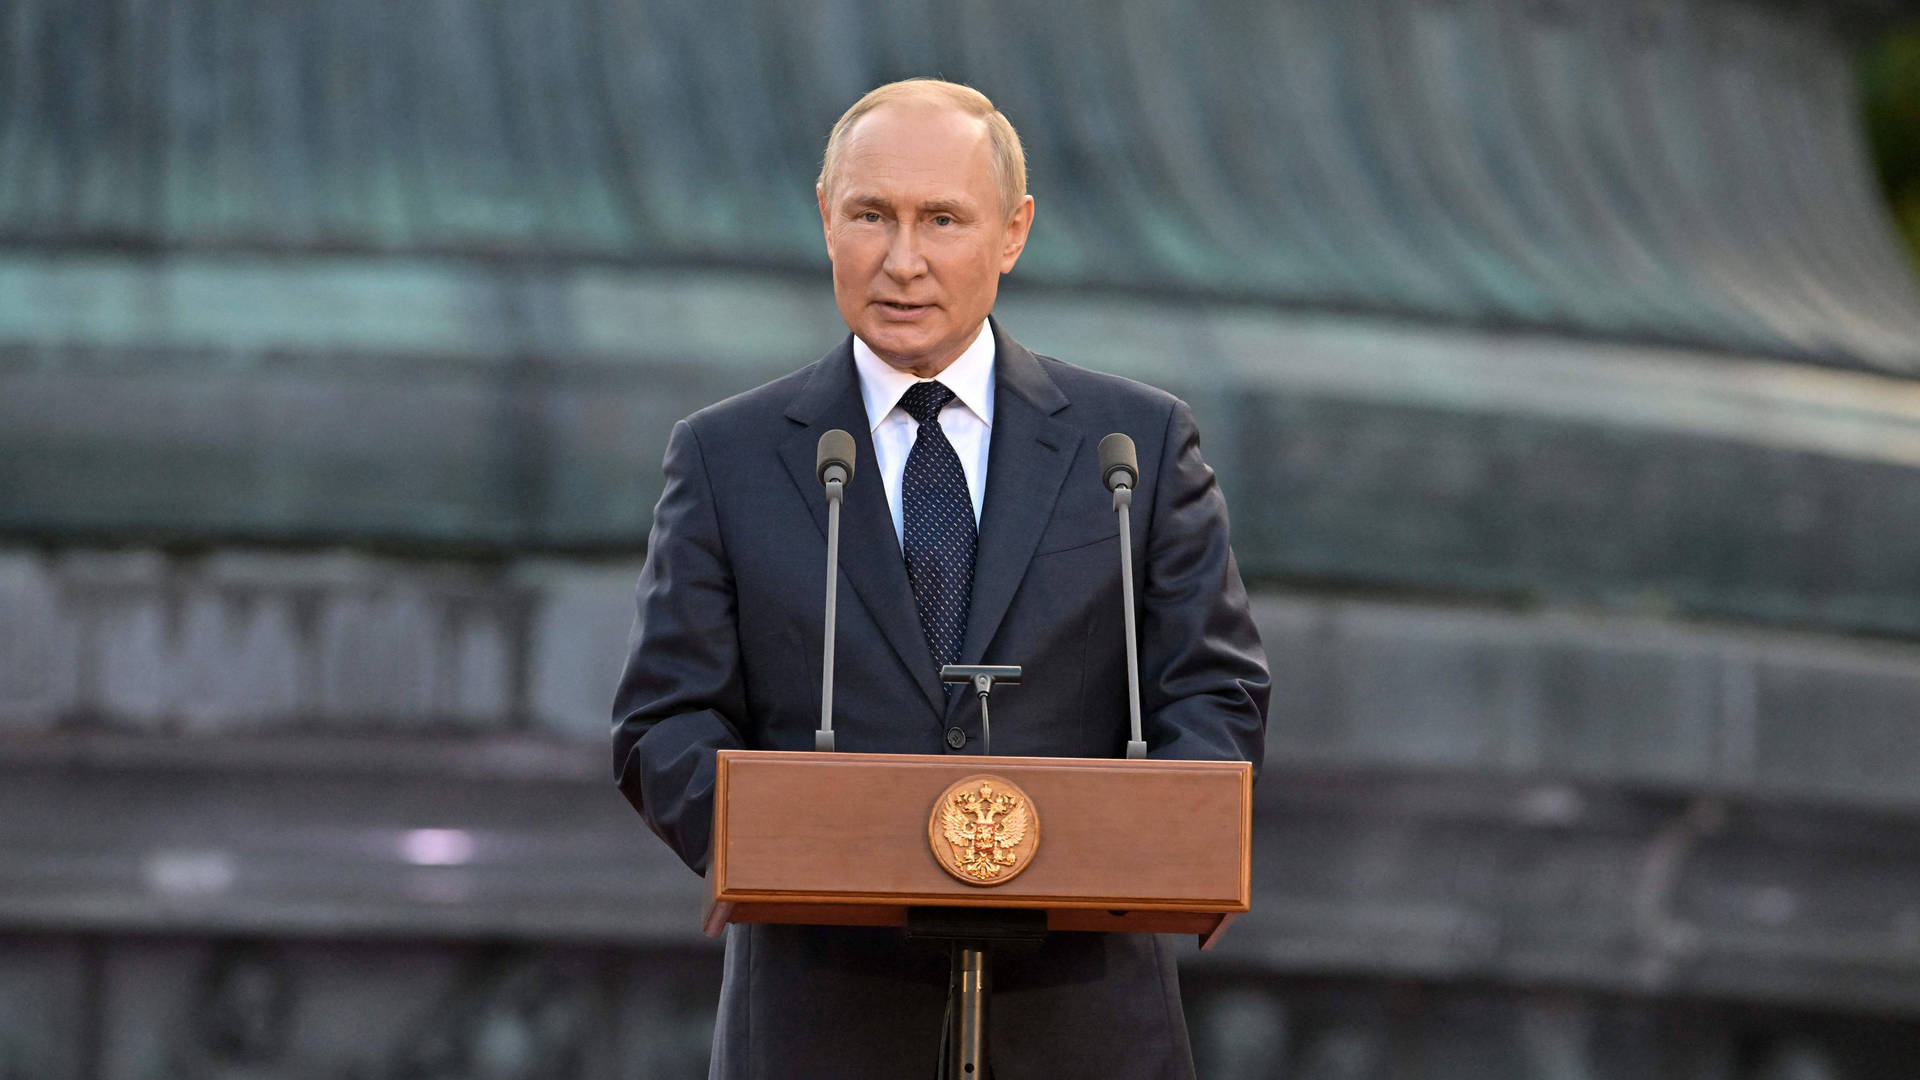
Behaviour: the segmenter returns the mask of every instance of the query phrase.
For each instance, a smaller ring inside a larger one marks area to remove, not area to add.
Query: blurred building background
[[[719,956],[696,932],[702,890],[612,789],[607,715],[669,423],[703,404],[811,360],[840,338],[809,185],[831,120],[871,85],[932,72],[984,88],[1027,138],[1039,210],[1034,240],[1000,305],[1010,331],[1038,350],[1167,386],[1193,403],[1227,494],[1278,686],[1257,824],[1255,912],[1185,970],[1196,1052],[1208,1080],[1913,1080],[1920,1057],[1920,293],[1868,143],[1920,224],[1920,63],[1905,0],[1388,0],[1162,3],[875,0],[171,0],[5,0],[0,5],[0,1080],[662,1080],[703,1075]]]

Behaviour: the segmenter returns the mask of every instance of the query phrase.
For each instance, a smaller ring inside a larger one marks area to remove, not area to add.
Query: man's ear
[[[830,262],[833,257],[833,238],[826,193],[823,186],[816,184],[816,198],[821,217],[826,249]]]
[[[1035,211],[1035,203],[1032,195],[1023,197],[1021,202],[1007,219],[1003,240],[1000,273],[1005,274],[1011,272],[1023,251],[1029,235]]]

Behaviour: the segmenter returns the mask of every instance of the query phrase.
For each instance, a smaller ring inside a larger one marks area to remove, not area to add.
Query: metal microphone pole
[[[819,752],[835,751],[835,738],[832,730],[840,517],[845,485],[852,479],[855,445],[851,436],[845,430],[836,428],[824,433],[817,444],[816,471],[825,489],[828,508],[826,576],[824,609],[823,658],[821,689],[820,725],[816,732],[814,749]]]
[[[1136,449],[1129,436],[1114,432],[1101,440],[1098,451],[1103,482],[1113,494],[1112,505],[1118,519],[1121,559],[1125,641],[1131,738],[1127,746],[1126,757],[1130,759],[1145,759],[1148,753],[1142,732],[1130,519],[1133,489],[1138,477]]]

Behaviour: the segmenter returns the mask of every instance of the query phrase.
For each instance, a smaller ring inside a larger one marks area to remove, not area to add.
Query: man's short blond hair
[[[1026,196],[1027,180],[1024,152],[1016,129],[983,93],[964,85],[928,77],[919,77],[889,83],[871,90],[848,108],[831,129],[817,183],[830,201],[846,134],[862,116],[887,103],[910,102],[950,106],[984,121],[988,129],[993,167],[1003,214],[1010,216]]]

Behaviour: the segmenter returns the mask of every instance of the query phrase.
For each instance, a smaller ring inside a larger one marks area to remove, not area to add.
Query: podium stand
[[[1251,766],[1240,762],[722,751],[718,761],[709,905],[703,928],[712,937],[734,922],[939,928],[924,935],[954,941],[957,995],[948,1038],[983,1053],[987,975],[983,941],[1039,930],[1192,933],[1209,949],[1250,899]],[[978,794],[983,784],[1018,793],[1021,838],[1014,861],[996,871],[990,850],[973,864],[984,879],[950,867],[958,850],[941,821],[954,791]]]

